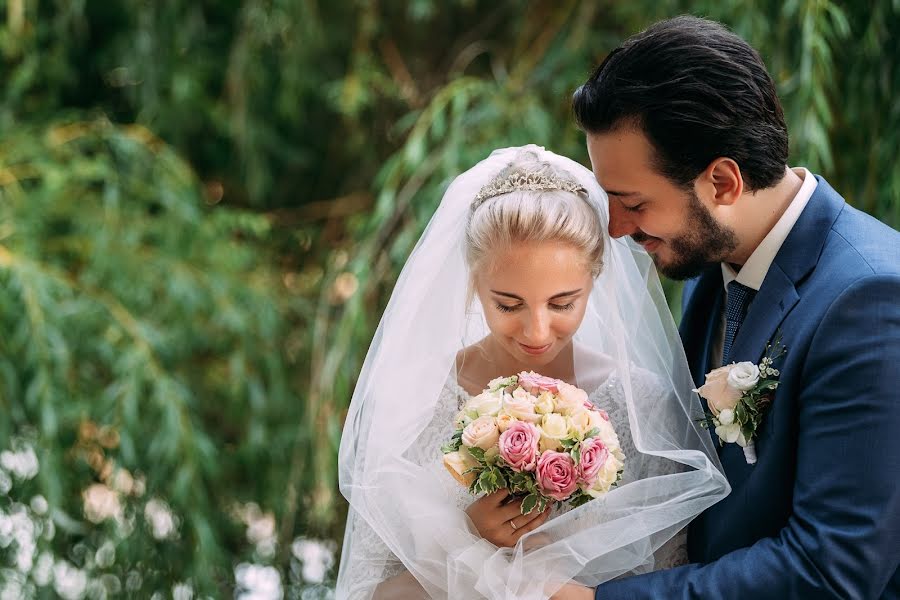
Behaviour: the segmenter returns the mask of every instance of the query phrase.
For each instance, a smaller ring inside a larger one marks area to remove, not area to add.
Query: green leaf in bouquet
[[[509,488],[509,482],[505,472],[502,468],[494,466],[492,469],[496,475],[496,478],[499,488]]]
[[[448,443],[441,446],[442,453],[446,454],[457,451],[459,450],[462,444],[461,437],[463,431],[459,430],[453,436]]]
[[[482,492],[486,494],[489,494],[494,492],[501,488],[496,473],[493,469],[484,469],[480,474],[476,482],[478,492]]]
[[[594,499],[593,497],[587,494],[580,490],[577,490],[569,500],[569,504],[574,508],[581,506]]]
[[[537,506],[538,512],[543,512],[551,501],[552,500],[542,495],[539,495]]]
[[[580,446],[572,448],[569,452],[569,454],[573,460],[576,467],[580,465]]]
[[[538,495],[534,493],[531,493],[524,497],[521,506],[521,513],[524,515],[530,514],[538,505],[539,499]]]
[[[599,435],[600,433],[600,429],[595,427],[596,428],[593,428],[584,435],[584,439],[587,439],[595,437]]]
[[[483,449],[476,447],[467,447],[466,448],[473,457],[480,462],[483,463],[485,462],[485,452]]]

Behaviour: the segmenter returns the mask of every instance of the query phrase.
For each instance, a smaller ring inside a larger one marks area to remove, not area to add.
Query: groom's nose
[[[609,212],[610,216],[608,228],[609,234],[612,238],[618,238],[627,235],[631,235],[639,230],[632,221],[628,211],[621,207],[620,203],[611,199],[609,202]]]

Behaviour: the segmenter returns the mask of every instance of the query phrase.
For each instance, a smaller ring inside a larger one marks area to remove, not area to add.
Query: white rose
[[[721,425],[731,425],[734,421],[734,411],[730,409],[726,409],[721,411],[717,418]]]
[[[730,369],[727,380],[729,385],[734,388],[743,391],[751,390],[758,382],[760,378],[760,371],[757,365],[750,362],[741,362],[736,364]]]
[[[466,426],[461,437],[463,444],[468,447],[476,447],[487,450],[498,443],[500,434],[498,427],[496,418],[491,416],[483,416],[476,419]]]
[[[501,407],[502,401],[498,394],[490,392],[484,392],[469,400],[466,406],[467,412],[474,412],[476,417],[486,416],[497,416]]]
[[[542,415],[554,412],[554,401],[552,393],[544,391],[538,398],[538,401],[534,404],[535,412]]]
[[[747,441],[743,433],[742,434],[740,423],[732,422],[731,424],[725,425],[721,425],[715,428],[715,432],[721,439],[727,443],[736,443],[742,447],[747,446]]]

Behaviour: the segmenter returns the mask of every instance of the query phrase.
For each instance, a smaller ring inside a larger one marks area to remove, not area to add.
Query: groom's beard
[[[671,259],[665,260],[655,253],[653,258],[658,270],[667,277],[678,280],[688,279],[699,275],[706,267],[724,260],[738,245],[737,237],[733,230],[718,223],[700,201],[692,190],[689,199],[687,222],[684,229],[676,236],[663,242],[670,248]],[[631,237],[639,243],[652,239],[644,233],[637,233]]]

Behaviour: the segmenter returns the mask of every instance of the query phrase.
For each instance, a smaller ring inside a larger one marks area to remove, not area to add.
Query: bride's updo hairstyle
[[[492,252],[520,244],[547,242],[561,242],[569,244],[581,251],[593,278],[597,277],[602,270],[603,232],[599,214],[589,202],[587,192],[571,174],[539,159],[533,151],[521,151],[503,171],[480,191],[472,203],[466,228],[466,260],[471,273],[475,273],[490,263]]]

